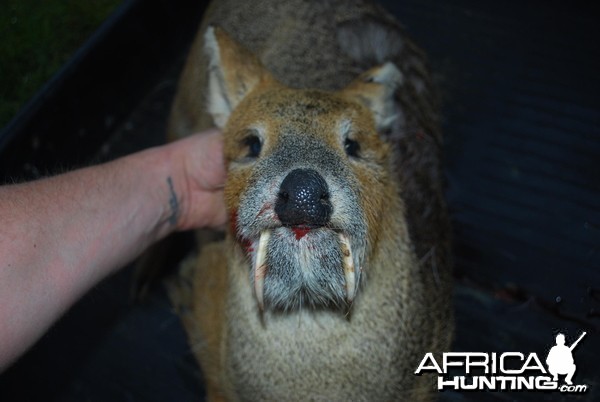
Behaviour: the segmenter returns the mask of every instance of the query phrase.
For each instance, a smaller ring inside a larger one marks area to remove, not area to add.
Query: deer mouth
[[[325,284],[321,282],[323,289],[329,289],[333,293],[330,298],[314,289],[304,289],[308,295],[313,294],[322,301],[327,300],[337,303],[336,296],[340,293],[335,291],[343,278],[343,291],[345,302],[350,305],[355,298],[360,277],[360,269],[356,263],[351,240],[347,234],[323,228],[313,229],[304,227],[292,228],[265,229],[261,232],[257,242],[252,262],[252,271],[254,286],[254,293],[259,307],[262,311],[265,306],[265,279],[276,270],[280,276],[289,266],[277,266],[281,263],[274,260],[274,256],[280,254],[281,250],[272,250],[280,246],[281,242],[272,241],[275,236],[293,238],[298,244],[298,253],[306,252],[310,253],[329,252],[333,260],[339,259],[339,265],[341,265],[341,275],[320,275],[318,271],[331,268],[331,263],[324,266],[310,266],[314,258],[305,258],[301,257],[293,260],[305,260],[307,266],[295,267],[303,272],[303,276],[314,276],[317,282],[319,277],[329,279],[331,283]],[[324,236],[329,238],[329,244],[333,243],[337,245],[338,251],[329,249],[329,245],[320,249],[315,244],[322,241]],[[297,293],[303,290],[301,284],[295,283],[289,291]]]

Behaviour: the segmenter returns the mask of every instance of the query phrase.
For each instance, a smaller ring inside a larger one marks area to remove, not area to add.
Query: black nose
[[[275,211],[284,226],[296,226],[319,227],[327,224],[332,212],[332,207],[329,198],[329,192],[327,184],[321,175],[313,169],[295,169],[286,176],[281,185],[275,207]]]

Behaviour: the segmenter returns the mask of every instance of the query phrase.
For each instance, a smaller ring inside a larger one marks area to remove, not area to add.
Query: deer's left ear
[[[256,56],[235,41],[222,29],[218,27],[210,26],[206,32],[205,37],[205,50],[209,58],[208,79],[208,110],[218,128],[223,128],[233,110],[241,101],[245,97],[260,84],[274,83],[275,81]]]
[[[355,100],[362,104],[371,110],[375,123],[377,131],[382,133],[390,129],[394,121],[397,117],[397,108],[394,97],[395,91],[403,84],[403,75],[395,65],[391,61],[380,66],[372,68],[361,75],[342,90],[342,94]]]

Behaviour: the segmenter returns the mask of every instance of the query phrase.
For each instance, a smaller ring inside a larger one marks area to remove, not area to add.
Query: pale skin
[[[164,146],[153,148],[106,163],[23,184],[0,186],[0,373],[28,348],[80,297],[93,286],[141,254],[145,248],[173,232],[202,227],[219,228],[227,222],[222,190],[225,178],[222,156],[222,138],[218,131],[211,130]]]

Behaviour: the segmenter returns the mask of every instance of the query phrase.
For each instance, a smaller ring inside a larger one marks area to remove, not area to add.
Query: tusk
[[[346,282],[346,294],[348,302],[352,302],[355,296],[356,292],[356,275],[354,267],[354,263],[350,241],[348,237],[344,234],[339,233],[339,237],[341,244],[341,249],[343,257],[343,266],[344,274]]]
[[[269,230],[265,230],[260,234],[259,242],[254,265],[254,281],[255,295],[260,309],[264,310],[264,281],[267,267],[266,262],[266,255],[268,242],[271,234]]]

